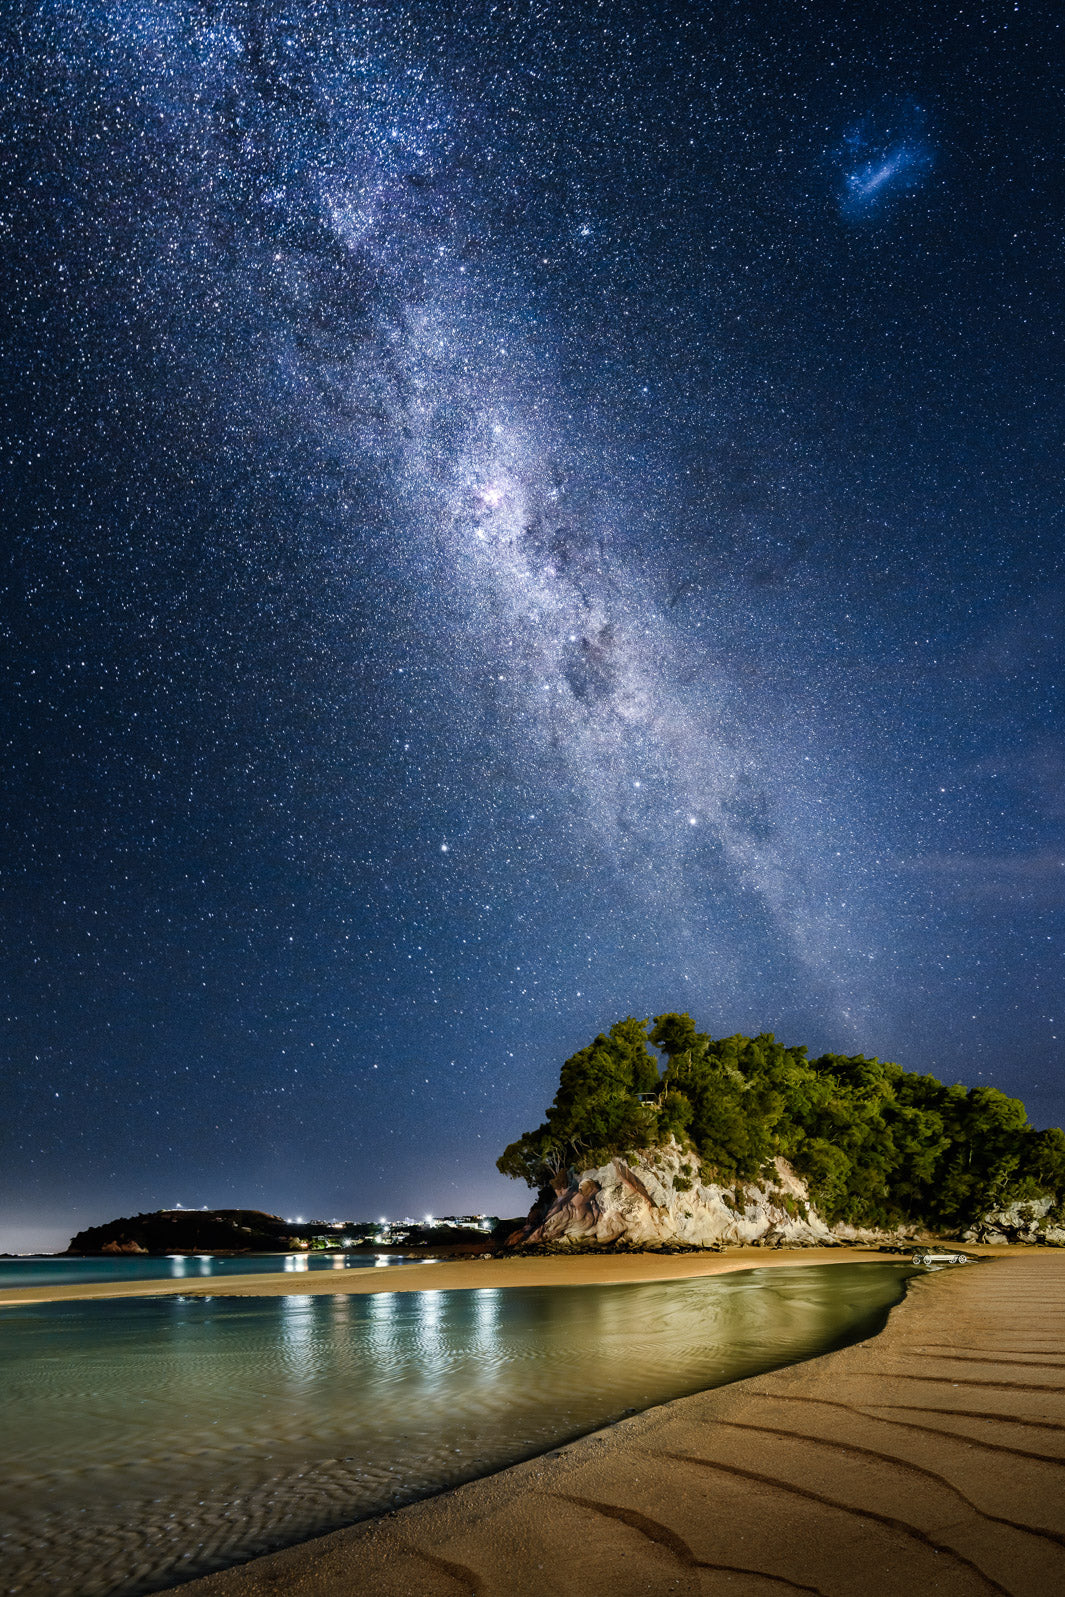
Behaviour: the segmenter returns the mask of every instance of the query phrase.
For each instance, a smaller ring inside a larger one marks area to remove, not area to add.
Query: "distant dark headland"
[[[221,1209],[217,1210],[162,1210],[120,1218],[79,1232],[72,1238],[67,1251],[73,1254],[161,1254],[204,1251],[286,1251],[292,1244],[291,1228],[281,1217],[258,1210]]]
[[[298,1222],[259,1210],[231,1209],[199,1210],[161,1210],[115,1219],[79,1232],[71,1240],[66,1253],[74,1255],[156,1255],[210,1253],[270,1253],[340,1249],[353,1252],[389,1249],[415,1254],[495,1251],[497,1231],[510,1232],[521,1222],[514,1220],[500,1222],[493,1217],[450,1217],[434,1222]]]

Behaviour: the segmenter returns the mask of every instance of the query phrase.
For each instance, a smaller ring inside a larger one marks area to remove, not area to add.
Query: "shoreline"
[[[1056,1597],[1065,1584],[1065,1261],[1061,1249],[982,1247],[996,1270],[955,1269],[914,1277],[878,1335],[825,1355],[650,1409],[516,1466],[355,1525],[176,1587],[195,1597],[461,1597],[627,1597],[631,1594],[762,1597],[789,1587],[829,1597],[896,1597],[900,1591],[935,1591],[946,1597]],[[867,1250],[794,1250],[800,1257],[749,1259],[750,1249],[715,1258],[719,1269],[887,1256]]]
[[[876,1247],[761,1248],[735,1246],[719,1252],[684,1254],[631,1253],[447,1259],[332,1271],[324,1269],[196,1278],[163,1277],[153,1280],[0,1288],[0,1308],[58,1302],[170,1296],[195,1297],[257,1297],[385,1293],[571,1285],[606,1285],[688,1279],[742,1270],[789,1265],[905,1261],[909,1255],[883,1253]],[[973,1257],[988,1257],[1005,1250],[985,1246],[964,1250]]]

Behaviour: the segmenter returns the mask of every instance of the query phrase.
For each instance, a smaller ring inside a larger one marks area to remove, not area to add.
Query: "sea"
[[[0,1288],[137,1282],[147,1280],[198,1279],[238,1275],[377,1267],[411,1262],[400,1253],[357,1254],[333,1251],[267,1254],[138,1256],[72,1257],[53,1255],[0,1257]]]
[[[876,1332],[903,1293],[912,1265],[878,1262],[774,1267],[696,1279],[638,1284],[320,1294],[257,1298],[165,1296],[1,1307],[0,1324],[0,1591],[28,1597],[138,1597],[323,1533],[518,1462],[654,1405],[819,1354]],[[100,1279],[100,1261],[6,1261],[4,1285],[21,1269],[43,1279]],[[140,1280],[159,1260],[105,1260],[106,1279]],[[248,1261],[215,1260],[218,1275],[239,1273]],[[203,1260],[172,1260],[173,1273],[183,1264],[200,1281]],[[374,1267],[373,1261],[344,1260],[339,1268]],[[308,1270],[335,1266],[305,1258]]]

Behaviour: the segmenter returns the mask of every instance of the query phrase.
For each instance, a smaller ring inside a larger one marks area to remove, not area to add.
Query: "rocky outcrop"
[[[1065,1246],[1065,1225],[1052,1196],[1046,1195],[1039,1198],[1016,1202],[990,1210],[976,1223],[964,1233],[961,1240],[972,1243],[1020,1243]]]
[[[702,1181],[697,1157],[674,1141],[664,1147],[616,1156],[602,1166],[563,1174],[534,1206],[523,1229],[508,1240],[522,1246],[599,1244],[644,1247],[665,1246],[716,1247],[728,1244],[774,1246],[821,1246],[857,1242],[907,1240],[913,1232],[862,1231],[850,1226],[828,1226],[811,1203],[806,1186],[783,1159],[775,1159],[773,1177],[756,1182],[721,1184]]]
[[[104,1244],[100,1249],[101,1254],[116,1255],[146,1255],[148,1250],[140,1245],[133,1239],[122,1241],[112,1240]]]

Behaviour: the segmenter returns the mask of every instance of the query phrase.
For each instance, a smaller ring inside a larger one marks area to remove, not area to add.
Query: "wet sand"
[[[543,1457],[390,1514],[182,1587],[189,1597],[469,1597],[666,1597],[770,1597],[797,1590],[827,1597],[896,1597],[900,1595],[1056,1597],[1065,1589],[1065,1254],[1051,1249],[980,1249],[994,1261],[917,1277],[880,1336],[833,1354],[653,1409]],[[818,1249],[792,1255],[738,1249],[682,1271],[683,1259],[529,1260],[520,1263],[558,1281],[563,1266],[614,1267],[598,1280],[642,1279],[816,1259]],[[459,1281],[462,1266],[411,1266],[403,1289],[421,1290],[425,1270],[433,1286],[506,1284],[480,1275]],[[398,1290],[397,1269],[387,1283],[360,1290]]]
[[[272,1273],[53,1286],[32,1286],[0,1290],[0,1306],[43,1302],[163,1296],[228,1297],[366,1293],[569,1285],[597,1285],[681,1279],[767,1266],[882,1261],[890,1256],[868,1248],[832,1248],[770,1249],[735,1247],[720,1253],[661,1255],[647,1253],[533,1257],[462,1258],[375,1268],[298,1270]]]

